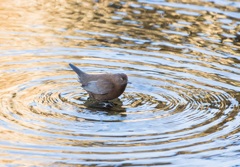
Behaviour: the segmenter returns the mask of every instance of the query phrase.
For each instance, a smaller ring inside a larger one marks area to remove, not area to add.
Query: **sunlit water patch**
[[[0,30],[1,35],[0,76],[0,128],[1,132],[0,141],[0,165],[53,166],[95,165],[106,166],[144,166],[148,165],[193,166],[239,166],[240,136],[239,110],[240,90],[239,23],[239,2],[218,1],[210,2],[206,1],[186,3],[180,1],[176,2],[136,1],[96,2],[92,1],[69,3],[63,1],[58,4],[52,2],[44,3],[18,3],[11,5],[7,2],[3,3],[3,9],[0,13],[3,25]],[[111,108],[88,107],[88,95],[81,87],[77,80],[77,75],[69,68],[68,63],[72,63],[88,73],[127,73],[130,83],[123,95],[111,102],[115,105]]]

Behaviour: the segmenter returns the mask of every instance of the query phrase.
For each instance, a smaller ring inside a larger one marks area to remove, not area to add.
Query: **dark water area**
[[[235,167],[240,166],[240,11],[240,2],[236,0],[202,0],[198,1],[184,0],[158,0],[120,1],[96,0],[48,1],[44,0],[36,1],[8,1],[0,2],[0,159],[0,166],[139,166],[204,166]],[[127,86],[126,90],[118,99],[114,100],[115,106],[109,109],[88,107],[86,103],[89,96],[81,87],[77,80],[77,75],[69,68],[68,63],[72,63],[89,73],[126,73],[131,83]]]

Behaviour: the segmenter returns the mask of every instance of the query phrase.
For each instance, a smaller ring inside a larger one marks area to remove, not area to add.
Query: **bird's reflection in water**
[[[123,105],[122,101],[118,98],[117,98],[113,100],[106,101],[102,101],[100,102],[95,100],[91,98],[89,98],[85,101],[84,106],[92,111],[102,111],[107,113],[107,115],[119,115],[119,114],[123,116],[125,115],[126,117],[126,109],[122,107]]]

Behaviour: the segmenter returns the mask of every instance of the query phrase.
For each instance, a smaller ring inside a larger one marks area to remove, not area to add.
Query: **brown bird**
[[[83,89],[87,91],[90,97],[91,98],[98,101],[105,101],[114,99],[120,96],[124,91],[126,87],[128,82],[128,78],[126,74],[122,73],[114,74],[109,73],[103,74],[88,74],[82,71],[78,68],[72,64],[68,64],[78,75],[79,81],[82,85]]]

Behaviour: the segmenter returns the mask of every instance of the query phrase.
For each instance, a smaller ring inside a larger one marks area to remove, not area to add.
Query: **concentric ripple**
[[[143,64],[149,67],[147,75],[142,66],[137,66],[137,61],[124,61],[127,67],[132,64],[135,68],[134,70],[124,70],[129,76],[131,82],[128,86],[125,93],[117,100],[113,101],[114,107],[110,109],[98,108],[89,108],[86,104],[88,97],[87,93],[83,90],[77,80],[77,76],[70,69],[67,63],[63,63],[55,73],[42,70],[34,77],[35,72],[27,70],[24,63],[18,65],[19,80],[9,82],[8,87],[4,84],[1,90],[1,105],[2,109],[1,116],[1,129],[4,134],[1,138],[1,147],[5,150],[2,159],[9,155],[16,154],[21,157],[28,153],[32,153],[26,157],[34,156],[41,165],[41,158],[46,154],[52,157],[44,163],[65,164],[84,164],[93,165],[100,164],[104,165],[155,164],[170,164],[179,156],[183,158],[177,158],[177,162],[182,162],[184,156],[188,155],[195,158],[205,153],[211,156],[216,156],[216,149],[220,153],[226,152],[223,148],[232,147],[231,136],[238,134],[239,121],[239,101],[233,92],[224,91],[225,87],[221,89],[213,82],[212,86],[203,84],[199,85],[199,81],[190,79],[183,80],[179,79],[179,71],[168,71],[169,66],[163,66],[157,70],[154,62]],[[85,71],[91,73],[92,67],[88,67],[87,59],[76,65],[84,67]],[[15,73],[10,70],[4,70],[9,78],[17,77]],[[123,62],[119,64],[116,57],[114,69],[120,69]],[[52,71],[56,70],[55,65],[47,70]],[[203,163],[204,158],[199,158],[198,162]],[[74,58],[69,57],[69,61],[74,62]],[[112,51],[112,55],[120,53]],[[100,60],[98,65],[103,68]],[[104,66],[105,71],[110,67]],[[18,162],[17,157],[13,162]],[[27,162],[29,159],[24,158]],[[165,57],[157,57],[160,59]]]
[[[1,31],[2,37],[0,64],[0,165],[11,166],[152,166],[168,165],[173,166],[216,166],[231,167],[239,165],[240,135],[240,87],[239,44],[237,39],[239,30],[238,11],[237,3],[225,4],[216,2],[186,3],[132,1],[100,2],[87,1],[83,3],[69,3],[60,1],[57,5],[52,2],[41,4],[27,4],[31,6],[26,9],[20,4],[15,4],[14,9],[5,2],[4,14],[12,19],[5,19],[0,11],[0,17],[8,23]],[[104,107],[92,106],[87,93],[81,87],[76,75],[69,67],[68,63],[72,63],[89,73],[127,73],[130,83],[127,87],[125,92],[117,99],[111,101],[112,107]],[[29,11],[34,11],[29,17]],[[13,20],[13,15],[19,18]]]

